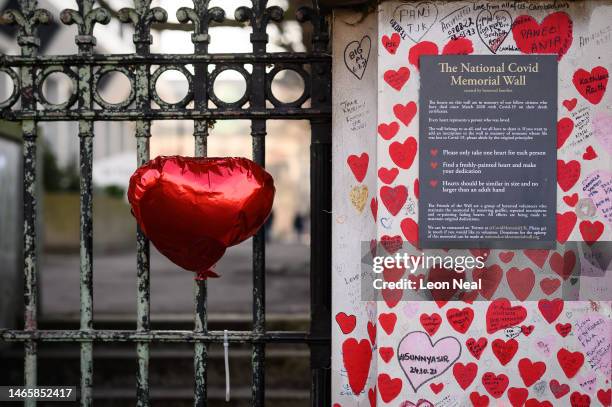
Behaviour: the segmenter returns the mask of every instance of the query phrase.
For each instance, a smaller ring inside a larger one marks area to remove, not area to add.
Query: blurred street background
[[[272,216],[267,225],[266,282],[268,328],[307,328],[309,309],[309,123],[305,121],[272,121],[268,123],[266,142],[266,168],[274,177],[277,190]],[[93,171],[94,193],[94,326],[133,329],[136,316],[136,225],[125,197],[129,178],[136,167],[136,142],[133,122],[95,122]],[[39,166],[40,294],[40,327],[50,329],[74,329],[79,325],[79,175],[77,122],[40,123]],[[17,123],[0,122],[0,318],[0,327],[17,327],[21,319],[22,241],[21,165],[20,127]],[[211,329],[251,329],[252,307],[252,244],[250,240],[228,250],[215,269],[222,277],[209,281],[208,310]],[[154,327],[193,329],[193,274],[174,265],[151,246],[151,318]],[[166,405],[173,405],[192,397],[192,349],[179,347],[152,350],[152,367],[160,366],[153,374],[152,394]],[[129,399],[134,396],[135,350],[98,346],[94,352],[99,397],[114,406],[117,399]],[[249,0],[212,0],[208,7],[223,7],[228,21],[222,27],[211,27],[209,53],[251,52],[250,29],[234,21],[234,10],[240,6],[252,6]],[[194,155],[193,121],[161,121],[152,123],[150,144],[151,158],[161,155]],[[176,10],[181,6],[194,7],[190,0],[152,0],[152,7],[161,6],[168,12],[169,20],[162,29],[153,30],[152,53],[193,53],[191,34],[177,23]],[[251,156],[250,121],[227,120],[214,123],[208,138],[208,156]],[[268,26],[269,52],[306,50],[312,39],[294,19],[296,8],[310,1],[269,0],[268,6],[277,5],[287,10],[285,21]],[[39,7],[50,10],[56,18],[52,25],[41,28],[41,54],[74,54],[77,50],[74,40],[76,27],[62,25],[57,17],[63,8],[77,8],[74,0],[39,0]],[[42,376],[40,382],[46,384],[78,379],[78,349],[42,345],[40,351]],[[271,397],[307,400],[309,381],[307,349],[271,349],[269,376],[274,374],[274,358],[288,352],[294,360],[288,369],[298,373],[305,366],[304,377],[297,381],[276,385],[274,376],[266,383],[273,388]],[[97,53],[111,54],[134,53],[132,26],[113,19],[109,25],[96,25]],[[224,71],[213,84],[216,95],[227,103],[240,99],[246,90],[245,79],[237,71]],[[297,100],[303,92],[303,80],[295,72],[285,70],[276,75],[272,84],[274,97],[284,102]],[[187,81],[179,71],[166,71],[155,86],[161,98],[170,104],[181,100],[187,91]],[[100,96],[108,103],[120,103],[129,96],[129,79],[121,73],[113,72],[102,76]],[[43,92],[50,103],[62,103],[72,95],[74,84],[64,73],[53,73],[44,81]],[[21,383],[22,350],[17,347],[4,354],[2,384]],[[250,350],[233,354],[245,377],[236,381],[236,394],[250,396]],[[4,54],[18,54],[17,31],[13,26],[0,25],[0,51]],[[11,77],[0,71],[0,101],[9,98],[12,91]],[[115,12],[123,7],[134,7],[130,0],[98,0],[98,4]],[[64,375],[45,374],[45,368],[59,362],[63,363]],[[0,0],[0,11],[19,7],[16,0]],[[211,376],[214,383],[216,353],[211,351]],[[122,364],[134,368],[125,374],[114,372]],[[284,364],[276,375],[287,380]],[[179,371],[169,372],[170,366],[184,366]],[[217,394],[213,382],[211,396]]]

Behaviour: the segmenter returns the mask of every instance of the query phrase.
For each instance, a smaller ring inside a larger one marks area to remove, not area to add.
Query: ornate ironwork
[[[265,241],[263,228],[253,239],[253,330],[249,332],[230,332],[229,341],[253,344],[252,364],[253,374],[252,406],[263,406],[265,398],[264,386],[265,344],[272,342],[306,343],[311,347],[312,384],[312,406],[329,406],[331,229],[331,64],[328,46],[328,25],[315,0],[312,6],[297,10],[296,19],[302,23],[311,23],[312,51],[268,53],[267,25],[282,21],[285,12],[278,6],[267,7],[267,0],[252,0],[252,6],[235,9],[235,20],[251,27],[252,52],[237,54],[209,54],[210,24],[223,24],[226,13],[219,7],[209,8],[209,0],[193,0],[193,7],[180,7],[176,14],[179,24],[192,27],[193,54],[159,54],[150,52],[152,27],[167,22],[167,12],[159,7],[150,8],[151,0],[133,0],[133,6],[114,13],[102,7],[94,7],[94,0],[77,0],[77,9],[62,10],[58,19],[64,24],[77,26],[76,42],[79,53],[72,55],[39,55],[38,25],[50,23],[53,17],[49,11],[38,8],[36,0],[19,0],[20,10],[5,10],[1,22],[18,26],[17,42],[21,50],[20,55],[0,55],[0,69],[13,81],[13,92],[0,106],[0,118],[22,122],[24,169],[24,243],[25,319],[24,330],[0,330],[0,341],[22,341],[25,347],[25,386],[36,386],[37,344],[42,341],[79,342],[81,347],[81,406],[92,405],[93,368],[92,349],[94,342],[132,341],[137,347],[138,366],[136,394],[139,406],[149,406],[148,362],[150,342],[194,342],[195,389],[194,405],[206,406],[207,344],[222,342],[223,334],[207,329],[205,282],[196,282],[194,331],[163,331],[150,330],[149,243],[141,232],[137,230],[137,326],[135,331],[102,331],[93,329],[92,176],[94,121],[132,121],[136,122],[137,160],[141,164],[148,160],[151,120],[194,120],[195,155],[206,156],[208,129],[215,120],[250,119],[254,161],[265,165],[266,122],[273,119],[310,119],[312,132],[311,153],[311,332],[267,332],[265,328]],[[80,144],[80,221],[81,243],[80,258],[81,322],[79,331],[46,331],[37,329],[37,269],[36,242],[37,124],[41,121],[78,121]],[[96,24],[109,24],[113,15],[134,28],[135,54],[95,54],[96,39],[93,33]],[[293,70],[304,81],[304,93],[296,100],[285,104],[272,93],[272,80],[281,70]],[[214,83],[219,73],[233,69],[245,78],[246,93],[235,102],[225,102],[214,93]],[[175,70],[185,76],[189,88],[183,99],[172,103],[164,100],[156,91],[156,82],[167,70]],[[117,103],[109,103],[100,96],[100,79],[112,72],[120,72],[129,79],[131,88],[127,99]],[[73,92],[64,103],[53,103],[43,95],[44,82],[51,74],[64,73],[73,84]],[[26,405],[36,405],[31,399]]]

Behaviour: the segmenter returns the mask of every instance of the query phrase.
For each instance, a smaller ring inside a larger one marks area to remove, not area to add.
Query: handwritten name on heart
[[[397,7],[393,14],[394,19],[399,23],[409,38],[416,43],[420,41],[430,30],[437,20],[438,16],[438,10],[436,4],[429,2],[422,2],[417,4],[403,4]]]
[[[369,59],[371,48],[371,38],[365,34],[360,41],[352,41],[347,44],[344,51],[344,61],[347,68],[356,78],[360,80],[363,78]]]
[[[459,358],[461,354],[461,344],[455,337],[444,337],[433,343],[430,336],[426,332],[420,331],[415,331],[407,334],[399,343],[397,351],[397,357],[401,367],[405,374],[411,386],[415,392],[424,384],[441,375],[447,371]]]
[[[582,348],[587,356],[590,365],[594,371],[599,372],[605,377],[612,375],[612,350],[609,345],[612,338],[612,323],[609,318],[599,314],[591,313],[577,320],[575,324],[575,335]]]
[[[569,15],[564,12],[556,12],[546,16],[540,24],[532,17],[528,15],[522,15],[517,17],[513,24],[512,31],[516,44],[520,51],[526,54],[557,54],[557,60],[560,60],[570,47],[573,41],[573,23]]]
[[[587,175],[582,182],[582,188],[583,192],[586,192],[588,198],[591,198],[598,210],[604,217],[608,223],[612,226],[612,200],[610,196],[612,189],[612,172],[598,170]]]
[[[527,315],[527,312],[525,308],[521,306],[511,306],[510,300],[503,298],[492,301],[487,310],[486,317],[487,332],[491,334],[506,328],[517,325],[524,321]]]
[[[498,10],[492,14],[490,10],[482,10],[478,15],[476,21],[477,31],[480,38],[485,45],[492,53],[496,53],[499,48],[509,33],[512,25],[512,18],[509,12],[505,10]]]
[[[598,66],[595,67],[589,72],[583,69],[578,69],[574,74],[572,80],[573,84],[581,95],[592,104],[596,104],[600,103],[606,90],[609,77],[608,70],[604,67]]]

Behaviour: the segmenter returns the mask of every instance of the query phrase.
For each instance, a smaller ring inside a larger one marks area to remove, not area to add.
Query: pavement
[[[309,247],[305,244],[272,242],[266,248],[266,312],[282,314],[307,314],[309,310]],[[94,315],[136,316],[136,251],[117,253],[94,253]],[[214,269],[222,277],[208,280],[208,314],[229,314],[252,315],[252,244],[249,240],[229,249]],[[41,311],[43,316],[55,319],[79,318],[79,254],[58,254],[44,253],[40,273],[42,304]],[[194,307],[194,274],[175,265],[163,256],[151,244],[151,319],[174,314],[192,314]]]

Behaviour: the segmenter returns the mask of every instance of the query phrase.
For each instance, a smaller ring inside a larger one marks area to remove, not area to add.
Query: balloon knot
[[[201,270],[196,272],[196,275],[195,280],[198,281],[202,281],[207,279],[208,278],[219,278],[220,276],[216,273],[213,271],[209,269],[205,270]]]

